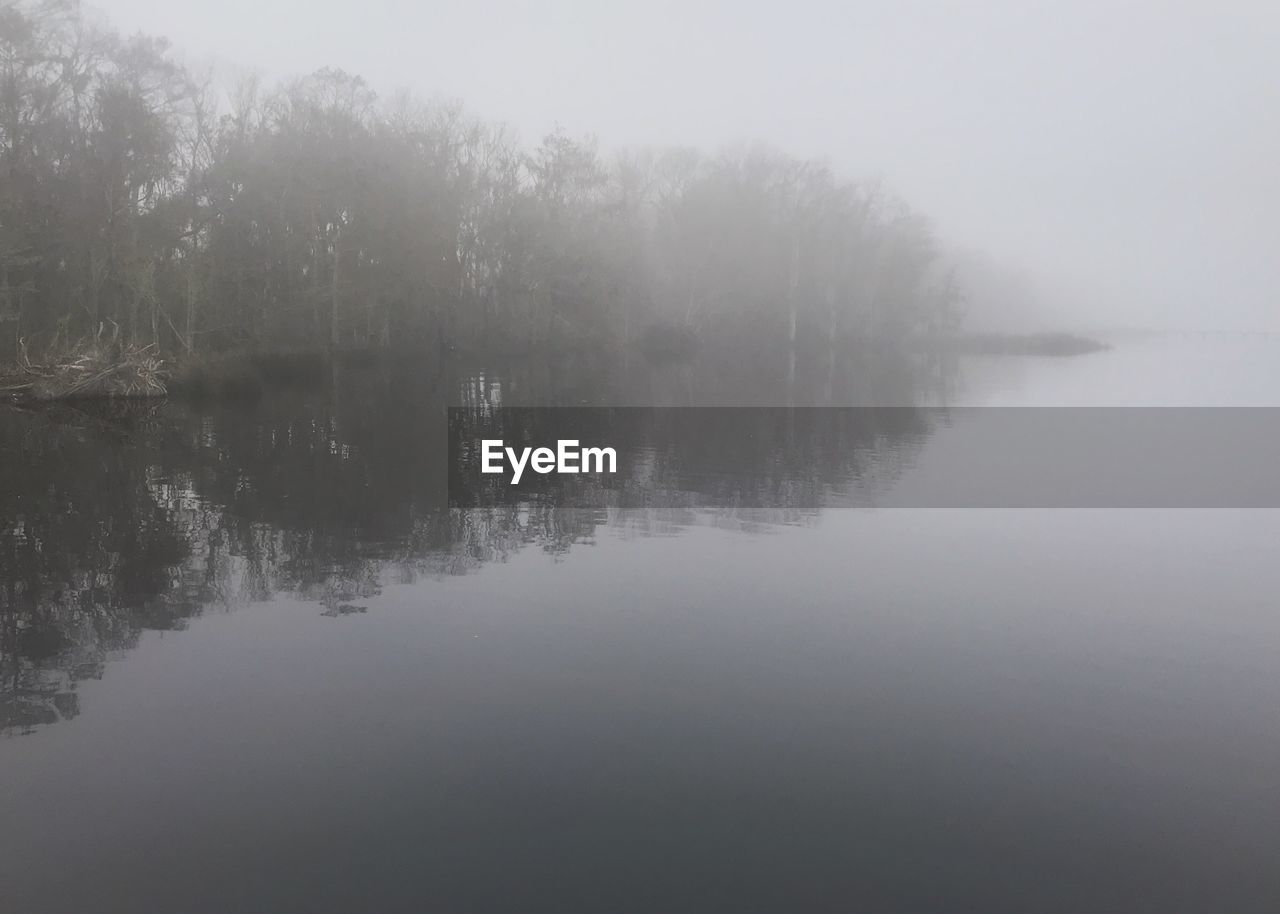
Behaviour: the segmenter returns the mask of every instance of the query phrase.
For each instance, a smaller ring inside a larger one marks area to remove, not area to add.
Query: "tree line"
[[[926,221],[882,188],[843,181],[826,165],[751,146],[709,157],[687,149],[635,150],[604,156],[593,141],[556,132],[526,149],[505,128],[473,118],[455,104],[421,102],[403,93],[381,100],[361,78],[329,68],[271,89],[250,78],[228,90],[174,62],[164,39],[118,35],[89,17],[75,0],[38,0],[0,8],[0,359],[109,332],[124,345],[153,345],[169,357],[220,351],[343,351],[450,346],[519,351],[540,347],[647,346],[657,358],[711,339],[743,355],[766,351],[817,363],[859,343],[950,332],[958,320],[958,291],[944,272]]]

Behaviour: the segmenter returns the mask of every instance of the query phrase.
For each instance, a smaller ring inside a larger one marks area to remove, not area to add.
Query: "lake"
[[[624,394],[565,372],[466,368],[410,384],[384,373],[345,373],[324,395],[287,390],[256,404],[0,413],[0,604],[4,629],[0,728],[0,909],[17,912],[686,911],[1274,912],[1280,906],[1280,509],[842,508],[811,497],[762,506],[441,509],[439,456],[445,406],[726,402],[705,380],[661,370]],[[974,359],[879,406],[1280,406],[1280,337],[1184,336],[1139,337],[1088,357]],[[880,431],[856,475],[890,494],[945,447],[946,435],[912,424]],[[849,448],[838,442],[806,459],[840,468]]]

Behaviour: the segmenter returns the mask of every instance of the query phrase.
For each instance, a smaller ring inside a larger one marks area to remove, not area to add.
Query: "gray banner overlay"
[[[565,507],[637,506],[811,508],[831,506],[1035,508],[1280,508],[1280,408],[888,408],[574,407],[546,408],[449,409],[449,505],[456,507],[537,504]],[[616,472],[535,472],[533,448],[556,452],[561,441],[577,441],[577,448],[611,448],[616,454]],[[530,448],[518,484],[507,447],[516,460]],[[490,467],[501,466],[500,473],[483,473],[485,441],[489,440]]]

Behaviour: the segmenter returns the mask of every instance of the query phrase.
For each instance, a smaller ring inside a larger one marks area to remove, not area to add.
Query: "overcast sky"
[[[508,123],[529,143],[558,123],[573,133],[595,133],[605,149],[628,144],[693,145],[710,151],[741,140],[763,140],[795,154],[823,157],[848,177],[879,177],[931,216],[942,237],[1022,268],[1054,299],[1071,304],[1079,323],[1280,329],[1280,1],[1115,0],[919,2],[912,0],[806,0],[765,4],[736,0],[631,3],[497,0],[362,0],[358,2],[262,0],[98,0],[95,5],[121,30],[167,35],[188,63],[210,62],[283,78],[331,64],[364,76],[385,96],[400,87],[461,99],[477,115]]]

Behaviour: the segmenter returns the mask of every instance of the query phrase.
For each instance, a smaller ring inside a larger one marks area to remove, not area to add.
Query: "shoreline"
[[[401,351],[344,350],[337,352],[290,350],[270,352],[229,352],[183,357],[173,361],[158,359],[150,350],[134,350],[110,357],[96,351],[43,364],[0,364],[0,401],[27,405],[80,400],[152,400],[173,397],[189,400],[254,400],[274,390],[318,385],[327,381],[336,366],[356,367],[418,354]],[[947,356],[965,355],[1067,357],[1109,350],[1114,347],[1099,340],[1063,332],[1027,334],[963,333],[948,337],[918,338],[901,343],[902,351]],[[680,361],[697,362],[697,350],[680,353]]]

